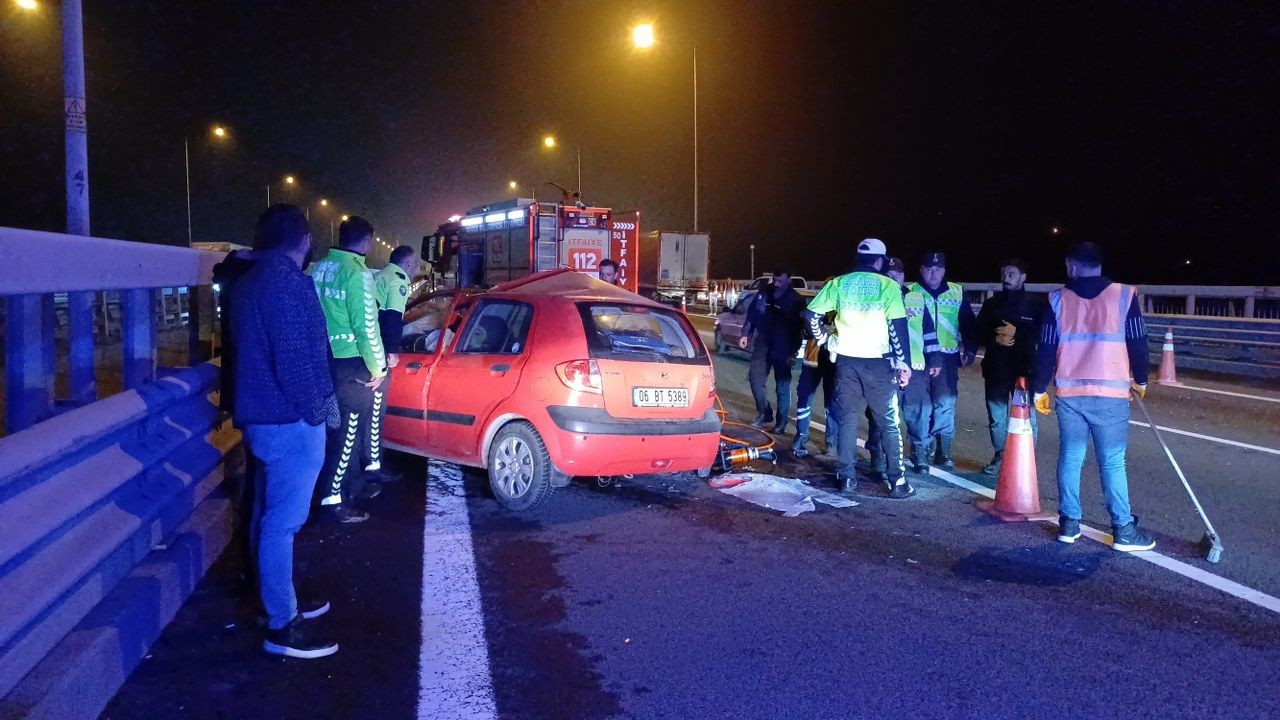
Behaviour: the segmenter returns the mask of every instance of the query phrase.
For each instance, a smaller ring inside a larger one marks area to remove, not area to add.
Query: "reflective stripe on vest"
[[[1128,399],[1131,375],[1124,329],[1125,320],[1136,293],[1134,286],[1113,283],[1092,299],[1085,299],[1067,288],[1050,293],[1050,302],[1059,330],[1055,384],[1058,395],[1063,397],[1088,396]]]
[[[924,306],[928,309],[933,320],[935,332],[924,334],[923,353],[939,352],[953,354],[958,352],[960,343],[959,322],[959,309],[964,300],[962,285],[949,282],[945,291],[935,298],[918,282],[911,285],[911,291],[920,294]]]
[[[925,307],[923,298],[920,293],[912,291],[905,294],[903,298],[907,319],[909,350],[909,361],[913,370],[925,370],[923,319]]]

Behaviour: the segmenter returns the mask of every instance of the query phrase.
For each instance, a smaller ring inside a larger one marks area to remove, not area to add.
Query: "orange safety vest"
[[[1057,394],[1062,397],[1088,396],[1127,399],[1129,395],[1131,372],[1125,336],[1125,321],[1136,292],[1135,286],[1113,283],[1095,298],[1085,299],[1066,288],[1051,293],[1049,299],[1057,324],[1060,338],[1057,350],[1057,369],[1054,380]]]

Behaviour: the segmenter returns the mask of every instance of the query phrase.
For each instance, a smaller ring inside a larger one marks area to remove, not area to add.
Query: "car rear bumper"
[[[544,435],[554,463],[562,472],[578,476],[639,474],[681,472],[706,468],[712,465],[719,447],[721,421],[712,408],[703,418],[692,420],[624,420],[610,417],[603,409],[551,406],[547,408],[556,429]]]
[[[712,407],[701,418],[689,420],[623,419],[612,417],[604,408],[586,408],[563,406],[548,406],[546,410],[558,429],[575,434],[620,436],[657,436],[719,434],[723,423]]]

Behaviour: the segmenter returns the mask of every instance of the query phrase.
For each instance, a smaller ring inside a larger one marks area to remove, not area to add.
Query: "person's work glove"
[[[336,430],[340,424],[340,416],[339,407],[337,402],[336,395],[329,395],[325,401],[325,427],[331,430]]]
[[[1135,382],[1131,382],[1131,391],[1140,398],[1145,398],[1147,390],[1147,386],[1145,383],[1139,384]]]
[[[1051,398],[1048,392],[1035,393],[1034,400],[1034,405],[1036,409],[1040,414],[1047,415],[1052,412],[1052,405]]]
[[[996,344],[1005,347],[1012,347],[1014,344],[1014,339],[1016,332],[1016,327],[1007,321],[1002,321],[1002,325],[995,330],[995,340]]]
[[[386,353],[387,367],[388,369],[396,367],[399,363],[399,359],[398,354],[394,353]]]

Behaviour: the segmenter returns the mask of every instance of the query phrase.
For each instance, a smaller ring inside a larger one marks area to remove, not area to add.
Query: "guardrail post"
[[[1243,314],[1242,316],[1246,318],[1255,318],[1255,298],[1251,295],[1244,298]]]
[[[97,391],[94,364],[94,292],[69,292],[68,297],[69,369],[70,400],[77,405],[89,404],[97,399]]]
[[[1196,315],[1196,295],[1192,294],[1188,294],[1185,299],[1185,310],[1184,314],[1189,315]]]
[[[50,323],[43,296],[36,294],[10,295],[6,300],[6,433],[13,434],[52,416],[53,377],[45,371],[47,362],[45,344],[52,346],[54,328]]]
[[[156,346],[154,302],[154,290],[144,288],[121,291],[122,316],[121,320],[123,345],[123,384],[125,389],[135,389],[155,378],[156,358]]]

